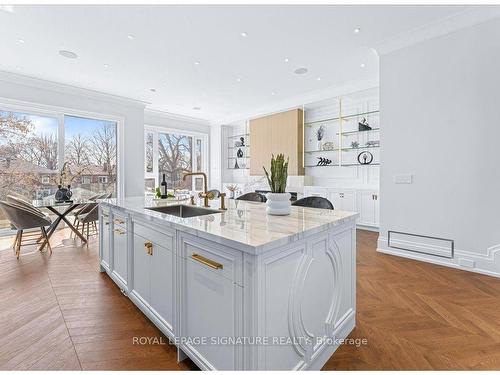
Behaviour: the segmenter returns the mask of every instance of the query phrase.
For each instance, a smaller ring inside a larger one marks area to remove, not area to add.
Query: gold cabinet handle
[[[124,224],[124,221],[119,219],[116,219],[113,221],[117,224]]]
[[[144,243],[145,249],[148,254],[148,255],[152,255],[153,253],[153,243],[150,241],[148,241]]]
[[[125,234],[125,231],[120,229],[115,229],[114,231],[116,234],[123,235]]]
[[[196,253],[193,253],[190,257],[194,260],[199,262],[212,268],[217,269],[223,269],[223,265],[219,263],[205,257]]]

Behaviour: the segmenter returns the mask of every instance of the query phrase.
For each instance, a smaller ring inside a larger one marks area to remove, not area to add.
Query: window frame
[[[117,160],[117,175],[116,190],[117,198],[124,197],[125,173],[123,162],[124,158],[124,117],[88,111],[81,110],[60,106],[55,106],[4,98],[0,97],[0,110],[5,111],[24,113],[28,115],[35,115],[55,118],[58,123],[58,168],[61,168],[64,164],[65,133],[64,122],[64,116],[80,117],[97,120],[115,122],[116,126]]]
[[[144,125],[144,179],[154,179],[155,182],[155,186],[159,186],[159,175],[158,171],[159,165],[159,149],[158,145],[159,139],[159,133],[164,133],[177,134],[192,137],[193,141],[193,151],[191,167],[193,172],[197,172],[196,147],[195,148],[196,142],[200,138],[202,145],[202,167],[204,166],[206,170],[201,169],[207,175],[207,179],[210,180],[210,172],[208,167],[209,163],[208,158],[209,153],[208,146],[208,141],[209,139],[208,134],[199,132],[190,131],[174,128],[160,126]],[[146,172],[146,133],[153,133],[153,172]],[[192,183],[191,190],[195,192],[195,178],[193,178]]]

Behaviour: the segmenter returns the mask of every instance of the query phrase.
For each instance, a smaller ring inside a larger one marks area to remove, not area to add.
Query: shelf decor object
[[[359,152],[357,159],[359,163],[364,165],[371,164],[373,160],[373,154],[368,151],[364,151],[360,153]]]
[[[330,159],[322,157],[318,157],[319,160],[318,161],[317,166],[327,166],[331,164],[333,162]]]
[[[288,175],[288,168],[289,158],[285,162],[285,157],[282,153],[275,156],[273,154],[271,161],[271,167],[270,174],[263,165],[263,167],[271,192],[266,194],[267,201],[266,202],[266,213],[270,215],[289,215],[291,211],[291,203],[290,199],[291,197],[290,193],[285,192]]]
[[[335,149],[334,142],[325,142],[322,147],[323,151],[333,151]]]
[[[365,131],[372,130],[372,128],[368,123],[365,117],[363,117],[362,122],[361,120],[358,124],[358,130],[361,131]]]
[[[318,143],[317,146],[318,150],[322,150],[322,140],[325,134],[325,127],[324,125],[320,125],[320,126],[316,131],[316,135]]]

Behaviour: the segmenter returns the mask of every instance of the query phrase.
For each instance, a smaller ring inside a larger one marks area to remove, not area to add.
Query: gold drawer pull
[[[153,243],[150,241],[148,241],[144,243],[145,249],[148,254],[148,255],[152,255],[153,253]]]
[[[115,219],[115,223],[118,224],[124,224],[124,221],[119,219]]]
[[[115,229],[114,231],[116,234],[123,235],[125,234],[125,231],[120,229]]]
[[[203,264],[215,269],[223,269],[223,265],[219,263],[209,259],[203,256],[196,253],[193,253],[190,257],[194,260],[195,260]]]
[[[107,226],[109,225],[109,222],[107,222],[103,223]]]

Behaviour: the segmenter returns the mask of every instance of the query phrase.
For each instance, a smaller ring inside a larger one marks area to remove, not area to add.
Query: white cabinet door
[[[238,333],[234,330],[237,324],[236,317],[240,313],[242,296],[242,287],[238,286],[228,279],[219,275],[211,268],[192,259],[183,259],[184,267],[184,282],[181,315],[180,319],[184,319],[184,329],[181,337],[237,337]],[[210,343],[193,343],[188,344],[189,348],[196,352],[207,368],[219,370],[238,370],[238,346]]]
[[[150,295],[149,299],[150,305],[168,328],[173,332],[174,302],[174,289],[175,283],[174,276],[175,254],[166,248],[173,248],[173,238],[165,236],[165,243],[166,247],[153,245],[152,252],[150,270],[151,279],[150,284]],[[170,245],[166,244],[170,241]]]
[[[355,191],[350,190],[346,190],[341,192],[341,196],[342,208],[343,211],[356,211],[356,200]]]
[[[127,231],[124,229],[119,227],[115,227],[113,231],[113,273],[119,276],[122,280],[125,285],[127,285],[128,263]]]
[[[342,207],[342,200],[341,195],[339,192],[335,191],[330,191],[328,194],[328,196],[326,198],[330,200],[330,201],[333,205],[335,210],[343,210]]]
[[[101,258],[101,265],[109,271],[110,263],[110,235],[109,215],[109,211],[102,210],[101,216],[99,222],[100,220],[100,231],[99,236],[100,234]]]
[[[242,278],[242,253],[235,250],[227,250],[224,246],[189,235],[183,234],[180,241],[181,245],[179,262],[180,282],[180,338],[207,338],[206,342],[187,341],[181,347],[190,354],[202,369],[223,370],[242,370],[242,345],[226,345],[222,342],[215,342],[210,339],[238,337],[243,335],[242,325],[243,311],[243,305],[242,300],[243,288],[236,283]]]
[[[379,210],[378,191],[358,191],[358,199],[357,210],[360,216],[359,217],[357,223],[361,225],[371,226],[376,227],[379,225]]]
[[[379,198],[379,193],[377,192],[375,192],[374,198],[375,196],[374,207],[374,219],[375,217],[374,223],[377,228],[380,224],[380,213],[379,209],[380,205]]]
[[[150,299],[150,264],[151,258],[146,249],[146,240],[140,236],[134,234],[133,265],[133,292],[137,295],[147,304]]]

